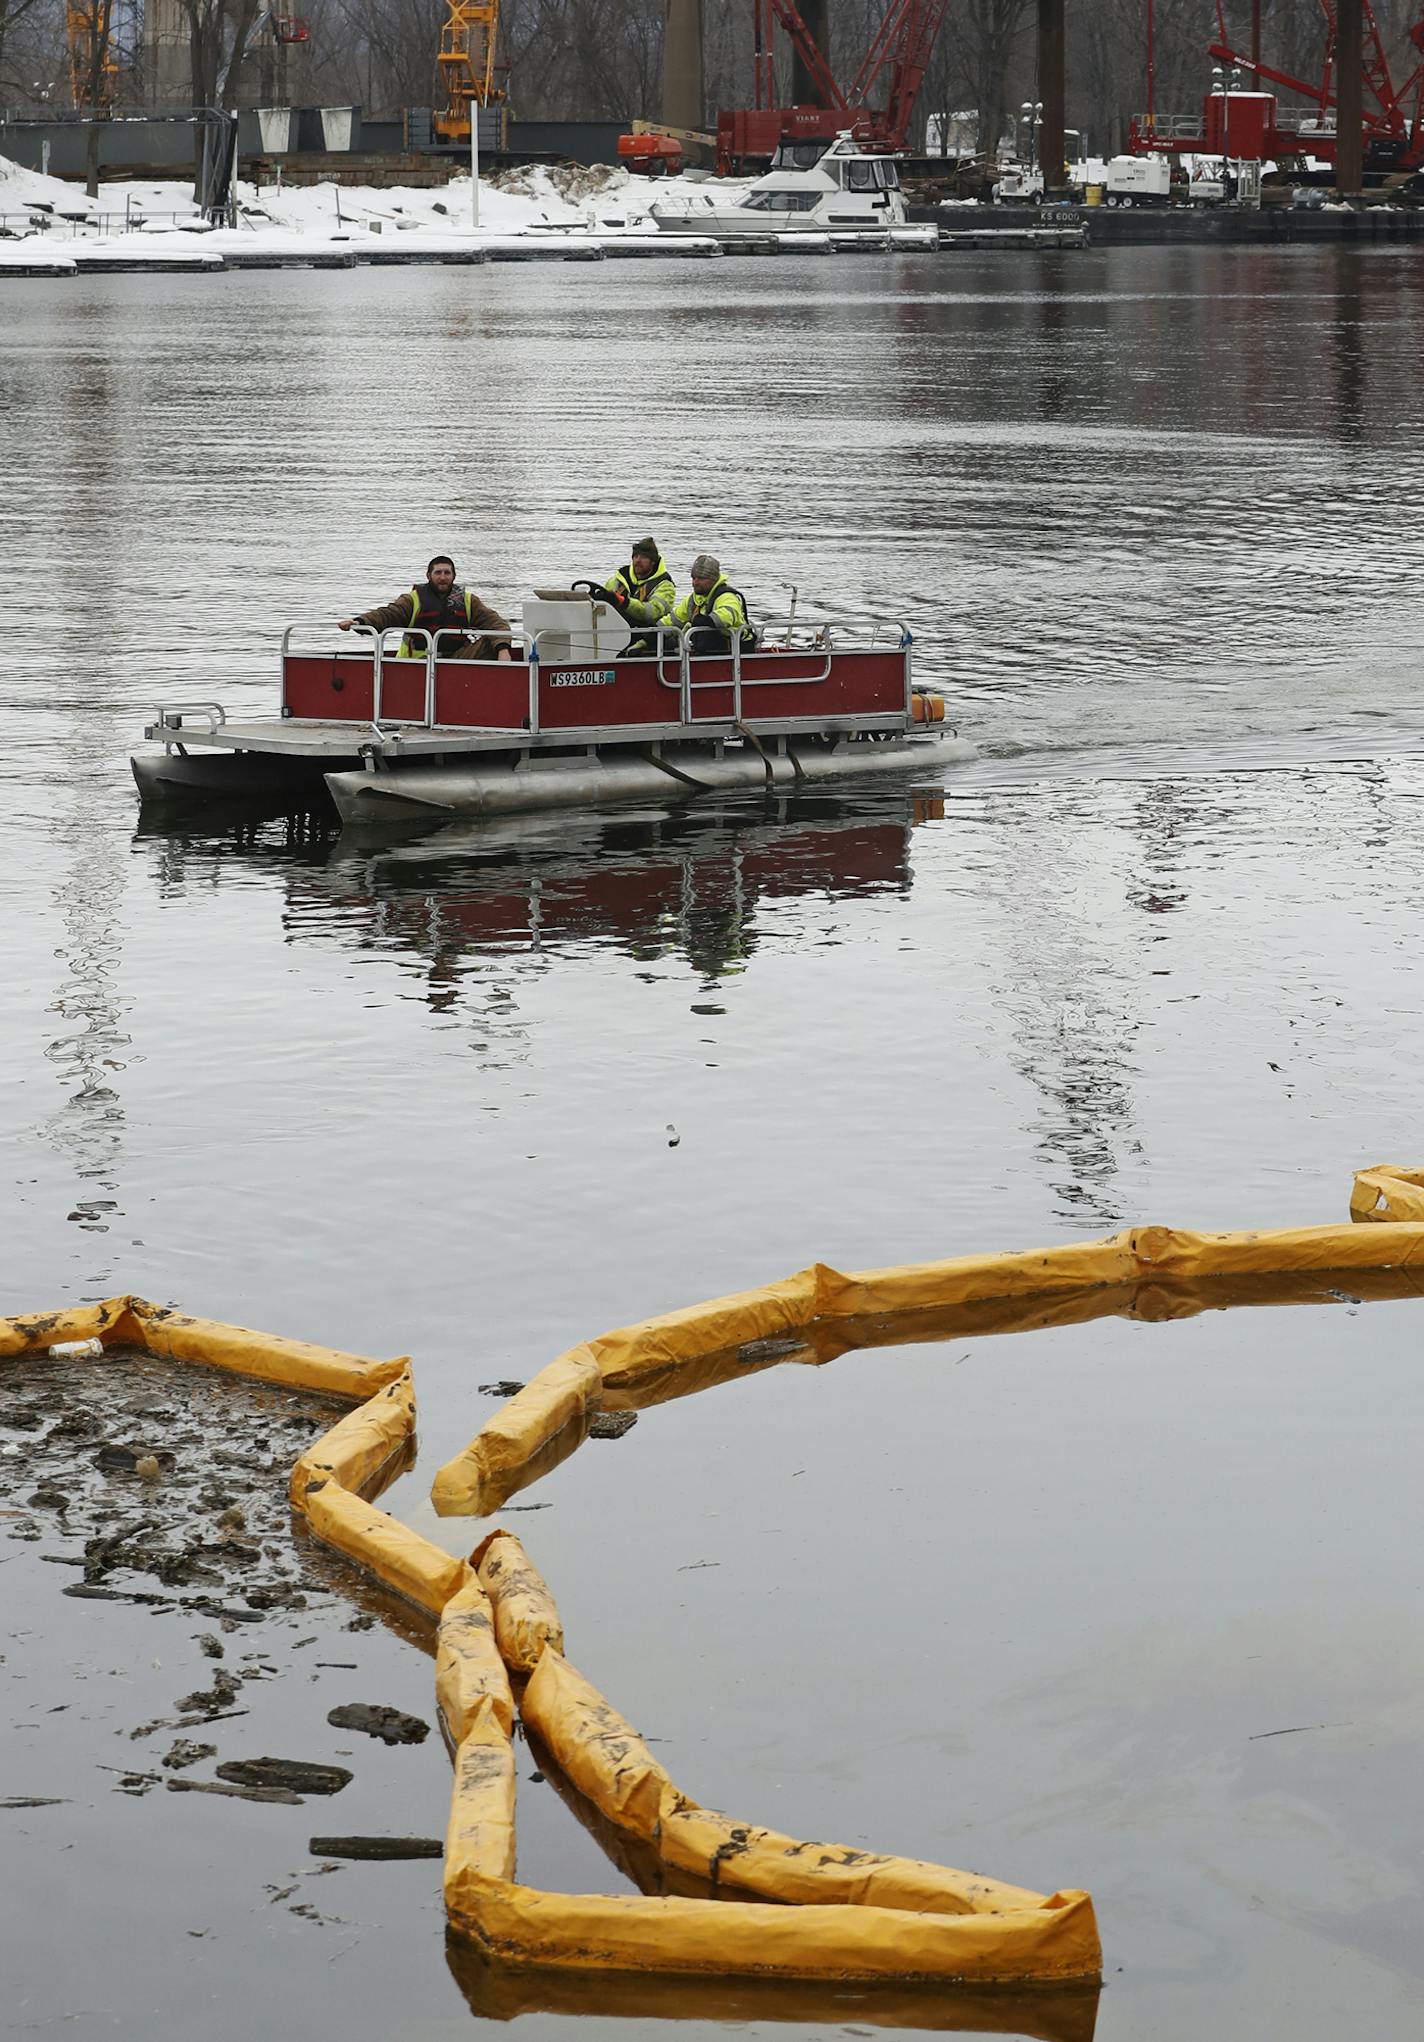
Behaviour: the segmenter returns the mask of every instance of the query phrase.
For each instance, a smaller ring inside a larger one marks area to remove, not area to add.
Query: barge
[[[533,811],[860,778],[887,773],[922,773],[975,753],[944,719],[944,699],[912,679],[912,635],[904,625],[830,618],[770,620],[754,645],[710,653],[693,650],[697,632],[662,627],[656,652],[629,656],[630,628],[614,607],[592,595],[558,591],[525,603],[505,661],[451,657],[458,634],[289,625],[282,637],[280,715],[261,719],[232,718],[218,701],[162,705],[143,733],[158,749],[133,756],[132,767],[145,812],[258,805],[281,812],[334,806],[344,824],[403,830]]]

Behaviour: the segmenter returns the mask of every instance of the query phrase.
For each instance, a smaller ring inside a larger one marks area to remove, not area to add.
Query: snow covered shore
[[[648,180],[619,168],[533,167],[502,171],[480,182],[480,226],[473,227],[470,176],[456,174],[444,187],[277,186],[236,184],[237,226],[209,229],[197,215],[190,182],[108,181],[91,201],[80,186],[31,171],[0,156],[0,269],[62,273],[77,268],[116,267],[139,247],[156,260],[161,237],[164,266],[204,268],[253,257],[388,261],[419,252],[428,259],[467,260],[504,252],[508,241],[583,241],[593,256],[609,238],[646,245],[659,233],[649,211],[653,200],[695,202],[700,179]],[[668,253],[685,253],[667,236],[660,245]]]

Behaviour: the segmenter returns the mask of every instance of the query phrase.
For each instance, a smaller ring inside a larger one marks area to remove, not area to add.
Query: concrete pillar
[[[1362,83],[1363,12],[1361,0],[1338,0],[1336,42],[1337,132],[1336,185],[1343,197],[1358,198],[1363,192]]]
[[[829,62],[829,0],[798,0],[798,10],[821,54]],[[791,98],[793,104],[821,105],[823,96],[798,52],[794,50],[791,78]]]
[[[1068,183],[1065,161],[1065,53],[1064,0],[1038,0],[1038,91],[1042,104],[1038,156],[1046,197],[1066,191]]]
[[[662,122],[670,127],[701,131],[704,124],[704,102],[701,0],[666,0],[662,74]]]
[[[189,107],[192,101],[192,74],[188,23],[179,0],[147,0],[143,9],[142,88],[145,104],[155,107]]]

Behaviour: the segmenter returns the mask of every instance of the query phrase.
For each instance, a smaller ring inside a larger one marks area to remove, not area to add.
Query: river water
[[[471,1528],[432,1517],[428,1477],[493,1407],[478,1385],[525,1377],[580,1336],[825,1260],[845,1268],[1091,1236],[1142,1219],[1213,1228],[1340,1219],[1357,1165],[1424,1160],[1409,1050],[1421,999],[1424,254],[1135,248],[1107,252],[14,283],[0,309],[0,847],[10,967],[0,979],[8,1312],[132,1290],[211,1315],[416,1363],[424,1454],[390,1505],[456,1550]],[[622,1443],[588,1445],[513,1518],[561,1600],[573,1659],[647,1732],[686,1791],[759,1822],[1095,1894],[1107,1959],[1096,2033],[1110,2042],[1311,2042],[1418,2032],[1420,1818],[1416,1305],[1215,1314],[1180,1327],[1102,1326],[904,1349],[767,1374],[646,1415]],[[928,788],[551,819],[384,850],[285,825],[140,830],[126,759],[155,700],[215,697],[250,713],[271,705],[279,626],[389,599],[437,549],[492,600],[614,566],[651,529],[677,571],[711,548],[753,600],[901,614],[982,757]],[[447,1968],[429,1863],[348,1871],[341,1934],[269,1910],[312,1819],[194,1796],[183,1842],[94,1771],[111,1731],[29,1713],[7,1781],[83,1776],[63,1808],[6,1813],[5,1908],[28,1954],[13,2027],[229,2040],[252,2030],[460,2035],[497,2014],[529,2036],[584,2034],[862,2033],[874,2009],[562,1999],[494,2004]],[[62,1710],[75,1654],[103,1675],[125,1621],[99,1604],[62,1604],[28,1545],[7,1566],[5,1667]],[[521,1788],[521,1868],[530,1882],[602,1891],[621,1878],[535,1779]],[[390,1785],[387,1827],[440,1833],[441,1764]],[[387,1699],[418,1707],[429,1662],[393,1637]]]

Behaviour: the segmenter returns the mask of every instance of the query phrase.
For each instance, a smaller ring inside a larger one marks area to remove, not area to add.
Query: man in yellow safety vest
[[[745,652],[757,643],[757,635],[748,622],[745,597],[728,583],[717,558],[703,552],[694,559],[691,569],[692,593],[673,608],[670,621],[689,629],[688,650],[696,656],[728,651],[738,641]]]
[[[603,586],[603,593],[631,626],[637,627],[622,657],[657,655],[662,635],[656,628],[668,620],[676,598],[675,584],[656,543],[651,537],[634,542],[628,563],[617,569]],[[676,651],[675,640],[669,640],[668,650]]]

